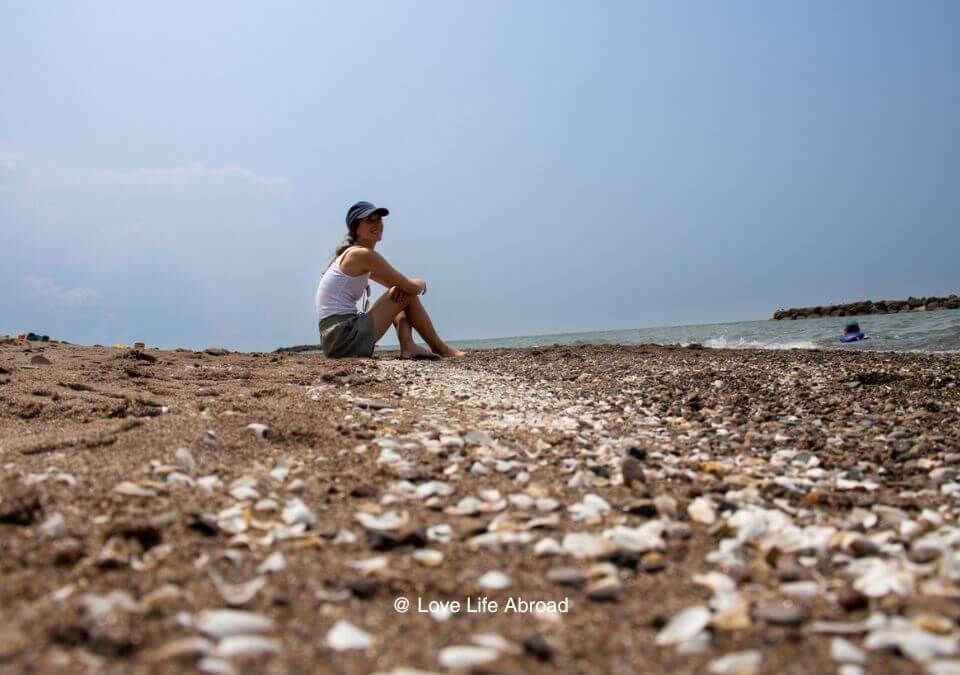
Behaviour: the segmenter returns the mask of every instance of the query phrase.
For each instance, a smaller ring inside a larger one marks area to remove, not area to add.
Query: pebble
[[[691,502],[687,509],[688,516],[695,522],[705,525],[711,525],[716,522],[717,516],[713,503],[707,498],[702,497],[698,497]]]
[[[634,483],[643,483],[646,479],[642,463],[633,457],[628,456],[624,458],[621,464],[621,468],[624,484],[629,487]]]
[[[282,652],[282,645],[279,640],[258,635],[234,635],[223,639],[216,645],[216,652],[218,656],[228,658],[267,654],[276,654]]]
[[[753,609],[753,617],[758,620],[764,621],[768,624],[786,626],[798,625],[804,622],[807,618],[808,614],[806,609],[802,606],[796,603],[786,601],[784,602],[767,602],[759,604]]]
[[[525,651],[542,661],[548,661],[552,659],[553,655],[553,650],[545,638],[541,633],[532,633],[525,636],[522,641],[522,645]]]
[[[731,653],[710,662],[708,666],[708,672],[712,675],[755,675],[759,672],[763,659],[762,653],[757,650],[747,650],[745,651]]]
[[[671,646],[681,644],[694,638],[709,625],[711,616],[710,610],[702,606],[693,606],[685,609],[673,616],[658,634],[655,639],[655,644],[659,646]]]
[[[493,590],[500,590],[508,588],[511,583],[509,577],[501,571],[489,571],[479,578],[478,585],[482,588]]]
[[[66,535],[66,521],[61,513],[55,513],[40,525],[40,532],[43,537],[47,539],[59,539]]]
[[[251,634],[272,631],[275,626],[271,618],[262,615],[240,610],[220,609],[222,610],[202,610],[194,619],[193,624],[200,632],[215,638],[223,638],[235,635]]]
[[[497,650],[485,647],[469,646],[452,646],[439,650],[439,661],[444,667],[453,669],[460,668],[469,668],[486,664],[498,659],[500,654]]]
[[[580,570],[570,567],[558,567],[550,569],[547,573],[546,578],[550,583],[562,586],[577,587],[583,587],[586,583],[586,577]]]
[[[370,648],[373,643],[373,639],[372,635],[352,624],[344,620],[338,620],[328,633],[326,637],[326,645],[332,649],[337,651],[356,650],[365,650]]]
[[[839,637],[836,637],[831,640],[830,647],[831,658],[842,663],[866,663],[866,655],[864,651],[849,641]]]

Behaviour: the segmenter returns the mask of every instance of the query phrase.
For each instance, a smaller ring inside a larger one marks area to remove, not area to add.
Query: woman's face
[[[357,239],[372,242],[378,242],[382,239],[383,227],[382,215],[378,214],[373,214],[361,220],[357,230]]]

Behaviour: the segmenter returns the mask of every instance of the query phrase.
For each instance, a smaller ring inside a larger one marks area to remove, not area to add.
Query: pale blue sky
[[[461,339],[765,318],[781,306],[960,292],[960,2],[515,2],[23,2],[0,0],[0,334],[32,329],[71,341],[259,349],[317,341],[312,296],[329,254],[344,234],[343,215],[353,200],[367,199],[391,208],[381,250],[402,272],[428,280],[426,302],[443,334]]]

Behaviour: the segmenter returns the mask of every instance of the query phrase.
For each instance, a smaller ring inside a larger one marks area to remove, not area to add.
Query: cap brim
[[[377,214],[378,215],[385,216],[389,215],[389,211],[387,208],[379,207],[372,211],[369,215]]]

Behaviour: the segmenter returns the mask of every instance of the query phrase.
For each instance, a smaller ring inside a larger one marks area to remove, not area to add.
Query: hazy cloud
[[[23,280],[27,287],[34,295],[54,302],[75,305],[93,304],[100,299],[102,293],[90,288],[78,288],[66,289],[61,287],[52,279],[48,277],[30,275],[26,275]]]

